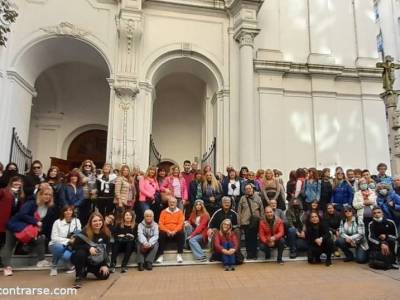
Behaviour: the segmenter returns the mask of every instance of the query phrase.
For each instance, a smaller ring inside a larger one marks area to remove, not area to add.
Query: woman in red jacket
[[[199,199],[194,202],[194,208],[190,216],[188,221],[185,222],[185,235],[194,256],[197,261],[204,262],[208,259],[205,255],[200,242],[207,243],[207,234],[209,218],[209,215],[204,205],[203,200]]]
[[[230,219],[226,219],[221,222],[220,231],[215,235],[214,243],[215,255],[220,257],[224,265],[225,271],[230,271],[228,270],[234,271],[236,262],[235,255],[236,250],[238,245],[238,241],[235,234],[232,231],[232,224]]]
[[[22,185],[23,187],[23,182],[21,178],[17,176],[10,178],[7,188],[0,189],[0,250],[5,242],[6,225],[11,217],[17,213],[22,205],[24,199],[24,195]]]

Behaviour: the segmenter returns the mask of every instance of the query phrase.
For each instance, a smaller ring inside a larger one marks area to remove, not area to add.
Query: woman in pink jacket
[[[167,193],[176,198],[178,202],[178,207],[183,210],[183,207],[186,203],[188,199],[188,195],[187,186],[185,180],[181,175],[179,166],[175,165],[173,165],[170,169],[170,173],[169,175],[164,181],[160,190],[163,192]]]
[[[143,220],[142,219],[146,210],[150,209],[151,205],[155,203],[156,192],[160,191],[156,176],[156,171],[157,171],[155,166],[150,166],[147,170],[146,174],[139,180],[139,200],[140,214],[139,219]]]

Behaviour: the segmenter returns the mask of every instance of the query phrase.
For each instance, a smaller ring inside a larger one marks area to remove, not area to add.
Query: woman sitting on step
[[[129,261],[131,255],[135,248],[135,237],[136,233],[135,226],[135,215],[131,210],[126,210],[123,214],[121,220],[118,220],[117,224],[113,227],[112,231],[114,239],[114,242],[112,246],[112,252],[110,272],[114,274],[118,255],[123,252],[124,256],[121,265],[121,273],[127,272],[127,265]]]
[[[4,267],[4,276],[10,276],[13,274],[11,264],[11,258],[18,241],[25,244],[31,250],[37,254],[38,260],[37,267],[48,267],[52,264],[45,259],[45,247],[46,239],[42,229],[47,228],[50,218],[53,222],[53,215],[51,209],[53,205],[53,191],[48,184],[43,184],[37,194],[35,200],[30,200],[23,204],[19,212],[14,215],[7,224],[6,241],[2,251],[2,260]]]
[[[74,207],[66,205],[61,211],[61,214],[59,219],[55,221],[52,228],[51,239],[49,244],[49,248],[53,256],[52,265],[50,276],[57,276],[57,265],[60,259],[68,263],[70,260],[72,254],[72,250],[71,245],[74,240],[73,234],[81,231],[81,225],[80,220],[75,217],[74,212]]]
[[[187,240],[192,251],[193,255],[197,261],[204,262],[208,259],[207,258],[202,248],[201,243],[206,244],[207,240],[207,233],[208,227],[209,215],[204,205],[204,201],[200,199],[197,199],[194,204],[193,209],[188,221],[185,221],[185,228],[184,226],[186,240]]]
[[[94,212],[90,216],[87,224],[81,234],[76,235],[73,245],[73,253],[71,257],[71,262],[75,265],[76,275],[74,286],[76,288],[80,288],[82,280],[87,276],[87,273],[93,273],[97,279],[104,280],[108,279],[110,274],[108,266],[109,260],[108,254],[106,250],[110,239],[111,234],[108,228],[105,224],[103,217],[100,213]]]
[[[149,209],[144,212],[144,220],[138,225],[137,244],[138,268],[139,271],[143,271],[146,267],[147,270],[152,270],[152,265],[158,250],[159,244],[158,245],[159,231],[158,224],[154,220],[154,214],[152,210]]]
[[[225,271],[234,271],[236,262],[235,256],[236,250],[238,247],[238,241],[236,235],[232,230],[232,224],[230,219],[226,219],[222,221],[219,232],[216,235],[214,241],[214,246],[215,252],[214,254],[217,259],[222,261],[224,266]]]

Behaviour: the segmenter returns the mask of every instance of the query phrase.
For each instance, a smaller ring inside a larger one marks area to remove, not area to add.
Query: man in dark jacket
[[[304,251],[308,249],[307,244],[305,240],[304,223],[304,212],[301,203],[299,199],[296,198],[290,201],[288,210],[286,212],[287,223],[288,227],[287,240],[290,250],[290,258],[293,259],[297,257],[297,250]]]
[[[397,241],[398,235],[395,223],[391,220],[384,218],[383,212],[380,207],[374,207],[372,211],[373,216],[373,220],[368,225],[369,230],[369,234],[368,239],[371,245],[370,260],[370,267],[374,268],[385,269],[398,268],[393,266],[395,262],[396,256],[395,258],[396,253],[395,252],[397,248]]]

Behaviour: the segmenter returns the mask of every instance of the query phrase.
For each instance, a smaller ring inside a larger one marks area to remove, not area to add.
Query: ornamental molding
[[[119,104],[120,108],[124,111],[128,111],[132,105],[134,100],[139,92],[139,88],[137,80],[134,78],[128,78],[120,75],[115,81],[109,80],[110,85],[114,91],[119,100]]]
[[[7,78],[11,80],[12,80],[27,91],[33,98],[37,97],[37,93],[34,87],[27,81],[16,71],[12,70],[8,70],[7,72],[6,70]]]
[[[119,36],[120,40],[126,40],[126,49],[128,54],[130,54],[134,48],[135,45],[142,36],[142,25],[141,16],[138,18],[135,16],[124,15],[116,19]]]
[[[55,26],[43,27],[39,29],[43,31],[50,34],[71,36],[77,38],[82,38],[86,36],[91,34],[91,32],[76,26],[75,25],[68,22],[62,22],[57,26]]]

